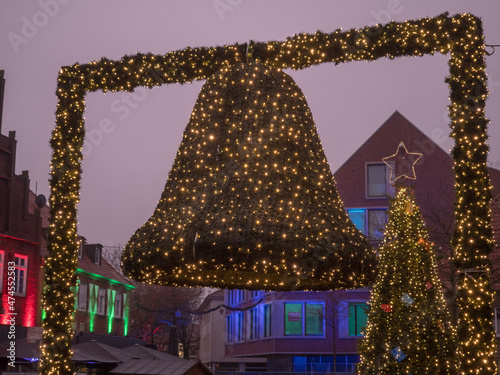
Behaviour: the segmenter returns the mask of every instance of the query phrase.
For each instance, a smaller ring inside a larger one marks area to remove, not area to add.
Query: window
[[[366,235],[366,210],[364,209],[348,209],[347,212],[349,217],[358,230],[359,230],[364,234]]]
[[[97,305],[97,314],[101,315],[105,315],[106,307],[106,289],[102,288],[99,288],[98,292]]]
[[[80,283],[78,290],[78,310],[85,311],[86,311],[87,307],[87,284],[85,283]]]
[[[371,198],[385,198],[389,195],[390,196],[394,196],[395,192],[395,188],[389,183],[390,169],[385,163],[370,163],[366,165],[366,197]]]
[[[96,247],[95,250],[95,264],[100,265],[101,265],[101,249],[98,247]]]
[[[385,226],[387,222],[387,209],[385,208],[368,209],[362,208],[357,208],[353,209],[347,209],[348,216],[356,227],[365,235],[367,235],[370,240],[375,241],[379,241],[382,239]]]
[[[89,291],[89,303],[88,310],[90,314],[95,314],[97,311],[97,296],[99,288],[98,285],[88,283]]]
[[[252,290],[250,293],[250,299],[256,299],[260,297],[261,293],[261,291],[256,290]]]
[[[368,304],[361,302],[350,302],[348,305],[348,318],[349,332],[349,336],[363,336],[363,332],[365,328],[367,323],[368,313]]]
[[[323,304],[318,302],[307,302],[301,303],[285,303],[285,335],[310,335],[324,335],[324,323],[323,325],[324,308]]]
[[[266,338],[272,337],[272,305],[270,304],[265,304],[267,305],[263,305],[263,333],[263,337]]]
[[[27,272],[27,267],[28,257],[23,255],[15,254],[15,293],[23,296],[26,294]]]
[[[357,365],[360,361],[360,356],[358,355],[337,355],[336,358],[336,367],[337,367],[336,371],[339,372],[354,373],[356,369],[356,363]]]
[[[249,340],[256,340],[257,338],[258,322],[258,310],[256,307],[249,310],[248,311],[248,328]]]
[[[122,316],[122,293],[116,293],[115,297],[114,306],[114,317],[117,318],[121,318]]]
[[[385,226],[387,222],[387,211],[384,209],[369,209],[368,212],[368,238],[371,240],[382,240]]]
[[[319,303],[306,303],[305,314],[305,323],[306,325],[305,329],[306,335],[323,335],[324,331],[323,327],[323,323],[324,309],[323,304]]]
[[[78,257],[79,259],[83,259],[83,254],[84,242],[82,238],[79,242],[78,240]]]
[[[111,289],[107,289],[107,308],[106,315],[109,316],[114,316],[114,307],[116,291]]]
[[[355,373],[355,364],[359,363],[360,358],[359,355],[336,355],[336,362],[337,368],[333,370],[333,356],[329,355],[302,355],[300,356],[293,356],[292,359],[294,372],[300,372],[305,374],[324,373],[333,373],[337,372],[342,373]]]
[[[5,261],[4,263],[5,252],[2,250],[0,250],[0,293],[4,292],[3,291],[3,283],[4,265]]]
[[[226,304],[230,306],[234,305],[235,303],[235,297],[237,290],[227,290],[226,293]]]
[[[245,338],[244,331],[244,311],[235,313],[236,337],[236,342],[243,342]]]
[[[226,343],[231,344],[229,343],[233,343],[234,333],[234,329],[233,322],[234,316],[235,315],[231,314],[227,316],[226,317]]]
[[[302,303],[285,303],[285,335],[302,335]]]
[[[239,289],[231,291],[232,293],[231,304],[238,304],[244,301],[245,299],[245,290]]]

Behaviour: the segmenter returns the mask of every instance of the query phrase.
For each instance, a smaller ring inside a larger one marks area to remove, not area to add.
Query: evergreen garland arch
[[[41,349],[40,373],[45,374],[73,374],[74,370],[71,360],[71,347],[74,299],[71,287],[76,284],[77,252],[77,228],[76,209],[80,191],[82,149],[85,133],[83,115],[85,108],[85,93],[96,91],[132,91],[138,86],[148,87],[206,79],[223,67],[245,62],[248,46],[251,57],[270,67],[301,69],[327,62],[337,64],[359,60],[391,59],[402,56],[420,56],[437,53],[449,54],[450,74],[446,80],[449,85],[451,103],[449,107],[451,135],[455,142],[452,154],[455,162],[454,169],[456,181],[456,224],[454,236],[455,262],[460,269],[476,269],[485,270],[480,287],[470,284],[464,272],[460,277],[462,292],[459,303],[465,313],[459,317],[459,336],[462,374],[496,374],[494,333],[491,321],[491,306],[493,295],[488,282],[488,273],[491,268],[487,256],[493,248],[490,207],[491,189],[487,167],[487,121],[484,110],[487,93],[484,55],[485,49],[481,19],[471,14],[462,14],[451,17],[446,13],[435,17],[378,25],[345,31],[337,30],[331,33],[298,34],[285,40],[214,47],[187,48],[162,55],[138,54],[115,61],[104,58],[98,61],[62,67],[58,76],[56,122],[51,138],[52,153],[50,188],[51,221],[48,236],[49,256],[46,263],[45,286],[43,297],[43,307],[46,317],[43,323],[44,333]]]

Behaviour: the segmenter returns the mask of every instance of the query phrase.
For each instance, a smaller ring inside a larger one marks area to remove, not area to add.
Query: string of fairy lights
[[[461,374],[495,374],[496,368],[493,357],[495,350],[494,332],[491,323],[491,303],[493,296],[488,280],[490,268],[488,256],[493,247],[490,210],[491,190],[486,164],[488,149],[484,108],[487,95],[484,54],[485,50],[481,19],[470,14],[462,14],[451,17],[446,13],[433,18],[396,22],[345,31],[337,30],[331,33],[298,34],[281,42],[275,41],[252,44],[249,52],[254,60],[272,69],[300,69],[327,62],[337,64],[353,61],[426,55],[435,53],[450,54],[449,73],[451,134],[455,142],[452,155],[455,161],[456,193],[456,226],[453,243],[455,250],[455,264],[461,269],[479,269],[485,271],[475,284],[463,272],[460,281],[460,312],[458,332]],[[45,374],[73,374],[74,370],[71,360],[71,347],[74,297],[70,289],[76,282],[75,273],[77,266],[77,206],[81,181],[82,148],[85,134],[83,115],[85,108],[85,93],[93,91],[132,91],[139,86],[148,87],[207,79],[220,70],[246,61],[247,43],[210,48],[188,48],[163,55],[138,54],[115,61],[104,59],[88,63],[62,67],[59,74],[57,89],[58,104],[56,112],[56,126],[52,134],[51,145],[53,149],[51,168],[51,219],[48,241],[49,256],[46,263],[45,288],[42,302],[46,317],[43,323],[44,333],[41,349],[40,373]]]

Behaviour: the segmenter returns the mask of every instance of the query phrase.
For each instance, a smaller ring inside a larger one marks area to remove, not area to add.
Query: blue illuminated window
[[[366,208],[356,208],[354,209],[347,209],[348,216],[356,227],[358,229],[372,241],[379,241],[382,239],[386,223],[387,223],[387,208],[364,209]]]
[[[358,230],[359,230],[364,234],[366,234],[366,210],[364,209],[348,209],[347,211],[349,217]]]

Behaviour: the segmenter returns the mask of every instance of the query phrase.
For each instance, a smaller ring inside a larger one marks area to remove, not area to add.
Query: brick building
[[[29,177],[27,171],[23,171],[21,175],[15,175],[15,165],[16,147],[15,132],[10,132],[8,137],[0,134],[0,291],[1,295],[0,324],[8,324],[10,306],[8,300],[10,288],[13,288],[15,301],[16,325],[26,327],[41,326],[41,312],[39,302],[41,298],[43,274],[43,256],[46,252],[46,243],[41,229],[48,227],[49,208],[45,204],[45,198],[41,196],[37,197],[29,188]],[[15,283],[9,286],[10,276],[15,276]],[[9,265],[14,265],[14,275],[9,272]]]
[[[79,260],[77,272],[78,284],[76,289],[75,316],[75,331],[80,332],[90,332],[100,334],[110,334],[116,336],[128,336],[129,323],[130,296],[134,286],[109,264],[102,256],[103,245],[99,244],[86,244],[85,238],[81,237],[78,256]]]

